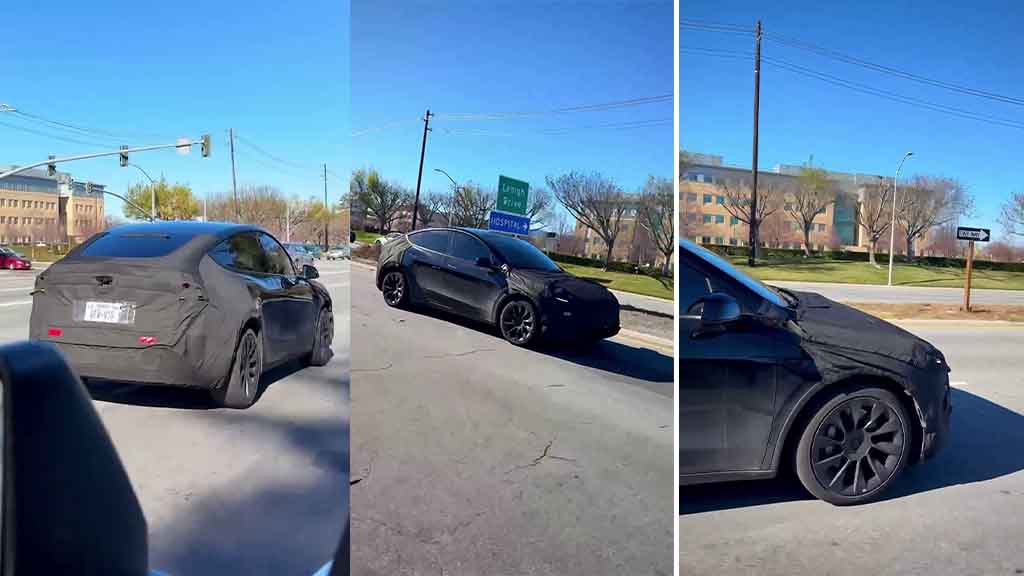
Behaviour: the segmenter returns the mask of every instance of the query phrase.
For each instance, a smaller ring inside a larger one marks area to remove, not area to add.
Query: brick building
[[[81,242],[104,227],[103,185],[76,181],[68,174],[58,172],[54,177],[41,170],[30,170],[0,180],[0,244],[25,244],[37,242],[58,243],[69,241]]]

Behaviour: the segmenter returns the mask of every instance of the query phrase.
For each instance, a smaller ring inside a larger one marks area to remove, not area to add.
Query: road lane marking
[[[956,388],[964,388],[968,387],[968,383],[965,381],[957,381],[953,382],[950,382],[950,386]]]
[[[0,292],[12,292],[21,290],[27,293],[33,289],[35,285],[31,285],[27,286],[22,286],[10,288],[0,288]]]
[[[8,307],[24,305],[28,305],[32,304],[32,300],[27,300],[23,301],[8,302],[0,303],[0,307]]]

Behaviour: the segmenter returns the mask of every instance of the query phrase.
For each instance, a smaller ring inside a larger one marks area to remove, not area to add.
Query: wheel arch
[[[793,458],[804,425],[812,419],[817,409],[831,398],[838,390],[855,386],[881,388],[892,392],[900,401],[910,418],[912,436],[911,445],[910,464],[917,462],[920,458],[923,439],[924,421],[921,411],[916,401],[906,387],[892,379],[875,375],[853,375],[836,381],[820,383],[808,390],[789,413],[774,444],[775,449],[770,460],[770,469],[777,473],[792,472]]]
[[[501,296],[496,300],[490,315],[490,320],[491,324],[497,326],[499,322],[499,316],[505,305],[514,300],[525,300],[531,303],[536,310],[538,315],[543,315],[541,307],[536,299],[526,293],[513,289],[509,289]]]

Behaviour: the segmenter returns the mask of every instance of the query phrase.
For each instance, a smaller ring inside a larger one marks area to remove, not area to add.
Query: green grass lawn
[[[761,280],[849,283],[883,285],[887,283],[888,271],[887,261],[879,260],[879,268],[869,263],[815,258],[789,258],[759,262],[758,266],[752,269],[747,266],[745,257],[731,257],[731,262],[741,270]],[[938,287],[964,287],[965,269],[896,263],[894,267],[894,284],[907,286]],[[1024,289],[1024,273],[974,269],[972,277],[972,288],[1009,289]]]
[[[558,265],[568,272],[576,276],[593,280],[598,282],[610,289],[667,299],[671,300],[674,296],[672,278],[656,278],[642,274],[637,274],[618,272],[607,272],[599,268],[562,263]]]
[[[381,234],[359,230],[355,230],[356,237],[356,241],[362,243],[368,244],[372,244],[377,238],[381,237]]]

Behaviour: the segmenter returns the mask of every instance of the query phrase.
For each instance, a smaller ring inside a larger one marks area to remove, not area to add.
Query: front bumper
[[[951,392],[949,383],[948,368],[943,361],[941,365],[934,366],[925,371],[920,372],[915,400],[923,426],[921,442],[921,461],[931,458],[947,443],[951,426],[950,422],[952,410]]]
[[[542,334],[552,339],[565,340],[603,339],[616,335],[620,329],[618,302],[592,304],[588,303],[566,303],[555,300],[546,303],[542,316]]]

